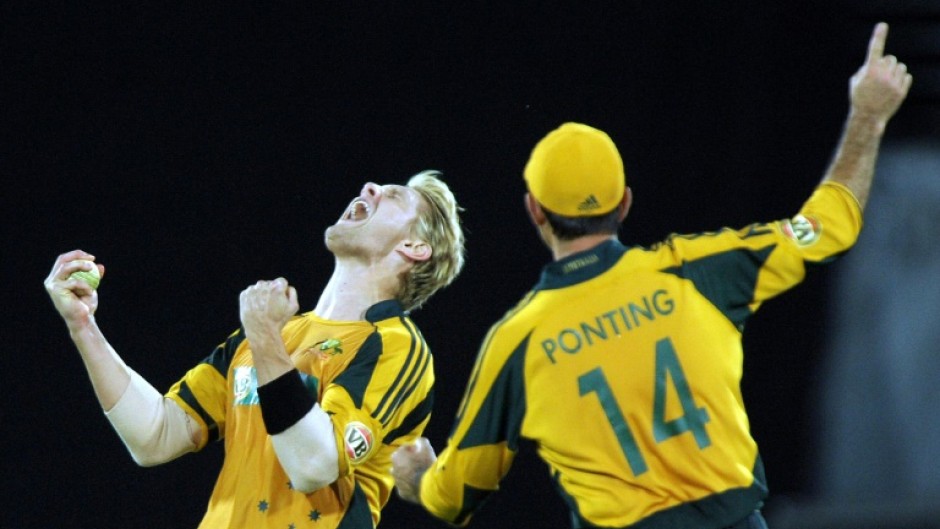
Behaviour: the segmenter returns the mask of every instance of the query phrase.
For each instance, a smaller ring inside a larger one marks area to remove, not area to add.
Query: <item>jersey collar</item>
[[[375,323],[390,318],[403,316],[407,315],[399,301],[395,299],[389,299],[377,303],[368,308],[365,313],[365,319],[371,323]]]
[[[576,253],[554,262],[550,263],[544,267],[539,281],[534,290],[546,290],[562,288],[589,280],[607,271],[617,262],[627,249],[619,240],[610,240],[601,243],[591,249]]]

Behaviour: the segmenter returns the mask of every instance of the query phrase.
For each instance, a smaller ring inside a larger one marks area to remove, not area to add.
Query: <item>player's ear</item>
[[[396,247],[396,251],[410,261],[425,261],[431,258],[433,251],[430,245],[419,239],[407,239],[400,242]]]
[[[547,218],[541,206],[530,193],[526,193],[524,199],[526,210],[531,220],[536,227],[539,227],[543,225],[547,222]]]
[[[619,221],[623,222],[625,218],[626,218],[633,201],[632,191],[630,187],[625,187],[624,195],[618,207],[619,207],[620,211],[619,216]]]

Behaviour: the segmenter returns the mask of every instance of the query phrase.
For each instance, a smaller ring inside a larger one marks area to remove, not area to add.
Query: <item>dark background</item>
[[[873,23],[882,18],[893,24],[887,48],[909,64],[917,79],[910,99],[889,129],[889,142],[924,136],[938,129],[938,60],[921,46],[938,20],[938,2],[783,2],[622,0],[585,2],[310,2],[300,8],[262,3],[131,3],[6,2],[0,8],[2,223],[3,363],[1,527],[195,527],[204,511],[222,454],[221,443],[158,468],[136,468],[103,416],[66,331],[41,284],[58,254],[78,247],[94,253],[108,270],[100,290],[99,324],[124,359],[162,391],[238,326],[237,293],[258,279],[285,276],[298,288],[303,308],[312,308],[333,267],[321,236],[366,181],[401,183],[421,169],[440,169],[463,205],[469,257],[462,277],[413,315],[436,353],[439,396],[427,435],[442,447],[479,343],[487,329],[531,287],[548,256],[523,212],[521,169],[534,142],[563,121],[583,121],[607,131],[620,147],[636,202],[621,234],[627,244],[650,244],[673,232],[692,232],[792,216],[825,171],[846,115],[848,80],[861,63]],[[827,288],[837,266],[812,272],[803,286],[764,307],[748,326],[743,390],[773,492],[767,510],[814,494],[813,392],[826,329]],[[564,527],[568,519],[542,464],[524,449],[501,491],[480,512],[470,527]],[[445,527],[394,497],[384,514],[382,527]]]

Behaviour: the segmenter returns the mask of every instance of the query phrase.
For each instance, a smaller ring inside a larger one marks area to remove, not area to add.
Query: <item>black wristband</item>
[[[301,419],[315,406],[316,400],[309,392],[296,369],[288,372],[268,383],[258,387],[258,395],[263,421],[269,435],[276,435],[297,423]]]

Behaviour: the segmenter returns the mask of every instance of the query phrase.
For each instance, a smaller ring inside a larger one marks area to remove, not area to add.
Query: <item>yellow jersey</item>
[[[328,321],[310,312],[291,318],[282,331],[283,340],[305,384],[332,420],[339,459],[339,480],[308,495],[294,490],[276,455],[262,418],[257,391],[257,381],[250,348],[241,329],[233,334],[172,387],[167,394],[200,424],[207,443],[216,438],[224,441],[225,459],[200,529],[239,528],[372,528],[379,523],[381,508],[387,503],[394,483],[388,472],[391,453],[399,446],[412,441],[422,433],[431,413],[434,379],[432,357],[422,335],[397,301],[389,300],[370,307],[363,321]]]
[[[807,263],[824,263],[849,249],[858,237],[862,220],[858,202],[845,186],[824,182],[792,219],[692,235],[673,235],[652,247],[626,247],[614,239],[546,266],[536,287],[490,329],[483,343],[446,447],[422,479],[419,498],[426,509],[439,518],[463,526],[509,470],[521,438],[532,440],[542,460],[546,462],[576,527],[667,528],[726,528],[759,509],[768,492],[756,443],[751,435],[740,388],[743,366],[742,335],[745,322],[763,302],[803,281]]]

